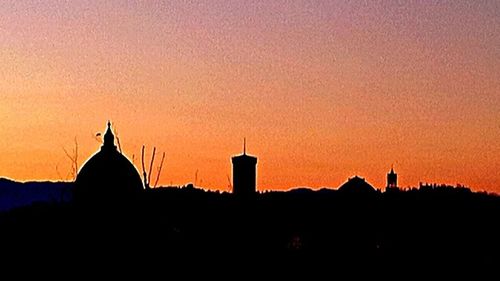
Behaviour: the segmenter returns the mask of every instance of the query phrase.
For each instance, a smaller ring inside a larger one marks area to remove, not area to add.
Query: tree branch
[[[148,183],[150,183],[151,173],[152,173],[152,169],[154,162],[155,155],[156,149],[156,147],[154,147],[153,150],[153,152],[150,165],[149,170],[148,179]]]
[[[143,144],[142,149],[142,156],[141,160],[142,164],[143,178],[145,188],[148,189],[149,187],[147,179],[147,175],[145,171],[144,156],[145,151],[145,147]]]
[[[155,189],[159,180],[162,169],[163,164],[165,157],[165,152],[163,152],[163,153],[160,165],[159,164],[158,172],[154,186]]]

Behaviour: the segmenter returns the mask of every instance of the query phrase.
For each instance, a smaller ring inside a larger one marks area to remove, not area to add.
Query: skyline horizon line
[[[458,183],[430,182],[420,181],[419,185],[411,186],[398,186],[399,191],[408,191],[414,189],[419,189],[421,184],[422,185],[441,187],[466,188],[474,192],[500,195],[500,193],[493,191],[489,191],[482,189],[478,190],[474,187]],[[285,188],[257,190],[257,192],[286,192],[301,189],[306,189],[314,191],[319,191],[324,189],[331,190],[338,190],[340,186],[346,183],[351,179],[357,177],[367,180],[360,175],[353,175],[336,187],[327,185],[314,187],[314,186],[301,185],[286,187]],[[150,187],[150,189],[167,188],[181,188],[190,185],[194,187],[205,191],[220,192],[231,192],[230,190],[220,189],[211,187],[196,185],[192,182],[187,182],[185,183],[177,183],[165,185],[159,185],[156,187]],[[7,176],[0,175],[0,180],[7,180],[12,182],[24,184],[27,183],[74,183],[74,181],[68,180],[37,179],[18,180]],[[377,191],[383,191],[388,187],[380,187],[372,185]],[[366,182],[371,185],[369,181]]]
[[[338,185],[334,184],[322,184],[318,185],[300,184],[285,186],[264,187],[261,191],[288,191],[303,188],[307,188],[312,190],[331,189],[337,190],[341,185],[345,183],[350,179],[355,177],[359,177],[366,180],[368,177],[359,172],[354,172],[344,180],[340,180]],[[484,188],[457,181],[422,180],[418,180],[418,184],[433,184],[451,186],[457,186],[466,187],[478,192],[485,192],[497,194],[500,194],[498,191],[490,191]],[[158,187],[164,187],[175,186],[179,187],[191,184],[205,190],[220,191],[224,192],[228,191],[231,192],[231,190],[223,187],[223,185],[219,186],[209,185],[200,185],[203,183],[195,183],[196,180],[192,181],[188,180],[183,182],[179,181],[167,183],[164,179]],[[0,178],[4,178],[19,182],[43,182],[47,181],[52,182],[74,182],[76,178],[72,180],[71,179],[43,178],[29,178],[19,179],[5,175],[0,175]],[[243,152],[230,154],[229,159],[235,156],[247,155],[257,157],[257,154],[247,154],[246,137],[243,137]],[[137,166],[134,159],[133,160],[134,153],[129,157],[126,152],[120,151],[132,164],[137,171],[140,172],[139,166]],[[90,154],[85,160],[78,163],[79,170],[96,154],[100,151],[98,150]],[[97,132],[96,138],[102,147],[103,143],[104,132]],[[419,185],[412,184],[407,184],[397,187],[407,189],[417,188]],[[121,150],[118,135],[113,126],[112,133],[116,136],[117,142],[115,146]],[[386,186],[378,184],[370,184],[379,191],[387,187]],[[395,163],[399,161],[393,161],[391,163],[389,172],[394,169]],[[116,123],[109,117],[106,122],[108,125]],[[195,176],[196,178],[199,170],[196,168]],[[75,135],[75,144],[77,144],[77,139]],[[63,150],[67,153],[67,152],[63,146]],[[204,181],[201,177],[200,182]]]

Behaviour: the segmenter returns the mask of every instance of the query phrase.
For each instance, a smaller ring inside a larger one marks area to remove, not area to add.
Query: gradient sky
[[[142,144],[168,154],[159,184],[193,182],[198,169],[198,184],[211,189],[228,190],[227,176],[231,174],[230,156],[241,152],[243,136],[247,138],[248,152],[258,156],[258,190],[285,189],[298,186],[336,187],[357,173],[379,188],[385,186],[385,175],[393,163],[400,177],[400,186],[417,186],[419,181],[469,185],[475,190],[500,191],[500,1],[121,1],[0,1],[0,175],[20,180],[67,179],[71,166],[63,151],[73,149],[73,138],[78,138],[80,165],[101,147],[92,136],[104,131],[108,118],[115,124],[125,154],[137,160]]]

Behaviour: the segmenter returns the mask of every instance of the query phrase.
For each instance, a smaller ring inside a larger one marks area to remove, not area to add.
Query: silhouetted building
[[[387,175],[387,184],[386,189],[396,188],[398,187],[397,180],[397,175],[394,171],[392,166],[391,169],[391,170]]]
[[[256,170],[257,158],[246,154],[246,141],[244,141],[244,146],[242,155],[232,157],[233,171],[233,194],[244,197],[253,195],[256,191]]]
[[[131,162],[120,152],[119,152],[114,144],[114,136],[111,129],[111,123],[108,121],[108,127],[104,137],[104,141],[100,151],[90,158],[79,171],[75,185],[75,200],[80,201],[104,201],[125,199],[135,195],[144,189],[139,173]]]
[[[338,189],[338,190],[342,192],[357,193],[370,193],[375,192],[375,188],[371,185],[364,180],[366,179],[356,176],[353,177],[348,179],[348,181],[341,185]]]

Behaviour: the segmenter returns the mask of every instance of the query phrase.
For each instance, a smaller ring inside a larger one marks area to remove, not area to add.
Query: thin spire
[[[108,119],[107,127],[108,126],[106,133],[104,134],[104,138],[103,147],[116,148],[114,145],[114,136],[111,127],[111,123]]]
[[[246,155],[246,136],[244,139],[243,154]]]

